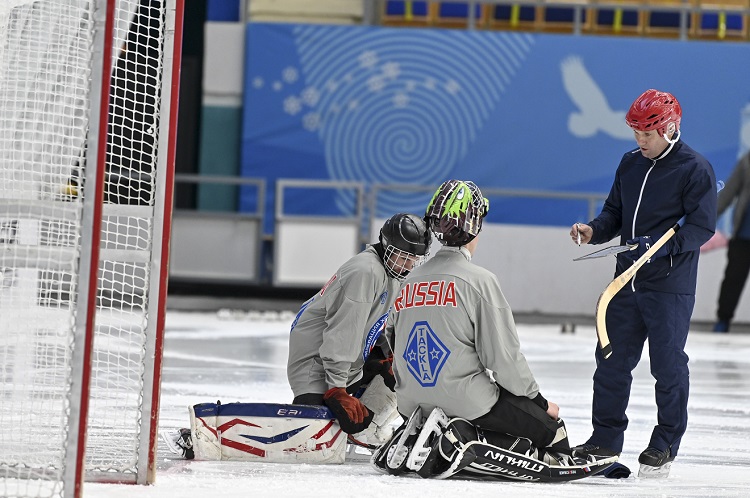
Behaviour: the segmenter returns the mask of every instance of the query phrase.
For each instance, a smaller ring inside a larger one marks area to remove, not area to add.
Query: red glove
[[[372,420],[374,414],[369,411],[366,406],[361,403],[359,399],[349,395],[344,388],[330,388],[324,395],[323,401],[329,408],[338,420],[341,427],[346,433],[351,434],[360,432],[366,428]]]

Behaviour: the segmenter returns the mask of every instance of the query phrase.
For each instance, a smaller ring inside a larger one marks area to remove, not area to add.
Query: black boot
[[[669,476],[672,461],[675,459],[671,454],[669,449],[664,450],[660,450],[653,447],[649,447],[640,454],[639,459],[640,466],[639,477],[646,477],[665,478]]]
[[[620,453],[607,448],[602,447],[588,443],[571,448],[573,456],[582,457],[594,456],[598,459],[603,459],[615,456],[619,457]]]

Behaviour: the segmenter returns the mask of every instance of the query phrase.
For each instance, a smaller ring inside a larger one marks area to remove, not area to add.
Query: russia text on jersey
[[[394,308],[396,312],[406,308],[425,306],[450,306],[457,307],[456,301],[455,282],[436,281],[408,283],[403,286],[397,298],[394,303]]]

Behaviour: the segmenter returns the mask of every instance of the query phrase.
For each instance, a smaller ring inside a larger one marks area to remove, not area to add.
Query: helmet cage
[[[411,269],[421,264],[429,250],[431,240],[430,233],[423,219],[411,214],[399,213],[387,220],[381,229],[379,238],[383,251],[383,264],[388,274],[393,278],[401,280],[407,276]]]
[[[426,210],[425,217],[431,229],[441,243],[451,246],[462,246],[472,241],[480,233],[482,226],[482,221],[489,211],[489,200],[483,197],[478,187],[471,181],[450,180],[443,183],[435,193]]]
[[[391,277],[402,281],[412,270],[424,262],[425,256],[411,253],[398,248],[392,245],[388,245],[385,249],[383,260],[386,271]]]
[[[631,128],[638,131],[655,131],[661,136],[670,135],[679,130],[682,112],[680,104],[672,94],[649,89],[636,99],[631,106],[625,118],[627,125]],[[670,131],[670,125],[674,125],[674,129]]]

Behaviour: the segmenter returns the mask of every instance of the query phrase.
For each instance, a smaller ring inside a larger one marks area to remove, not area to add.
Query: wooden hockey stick
[[[597,302],[596,309],[596,330],[602,354],[605,359],[612,355],[612,349],[606,328],[606,313],[609,303],[617,292],[622,289],[641,267],[677,232],[685,221],[686,217],[684,216],[673,226],[658,240],[629,268],[610,283],[600,296]],[[721,191],[725,186],[723,181],[719,180],[716,184],[717,193]]]
[[[678,231],[681,226],[679,222],[673,226],[659,239],[630,267],[611,282],[600,295],[596,305],[596,330],[601,350],[602,355],[605,359],[612,355],[612,348],[609,339],[606,327],[606,313],[609,303],[613,298],[631,279],[640,268]]]

